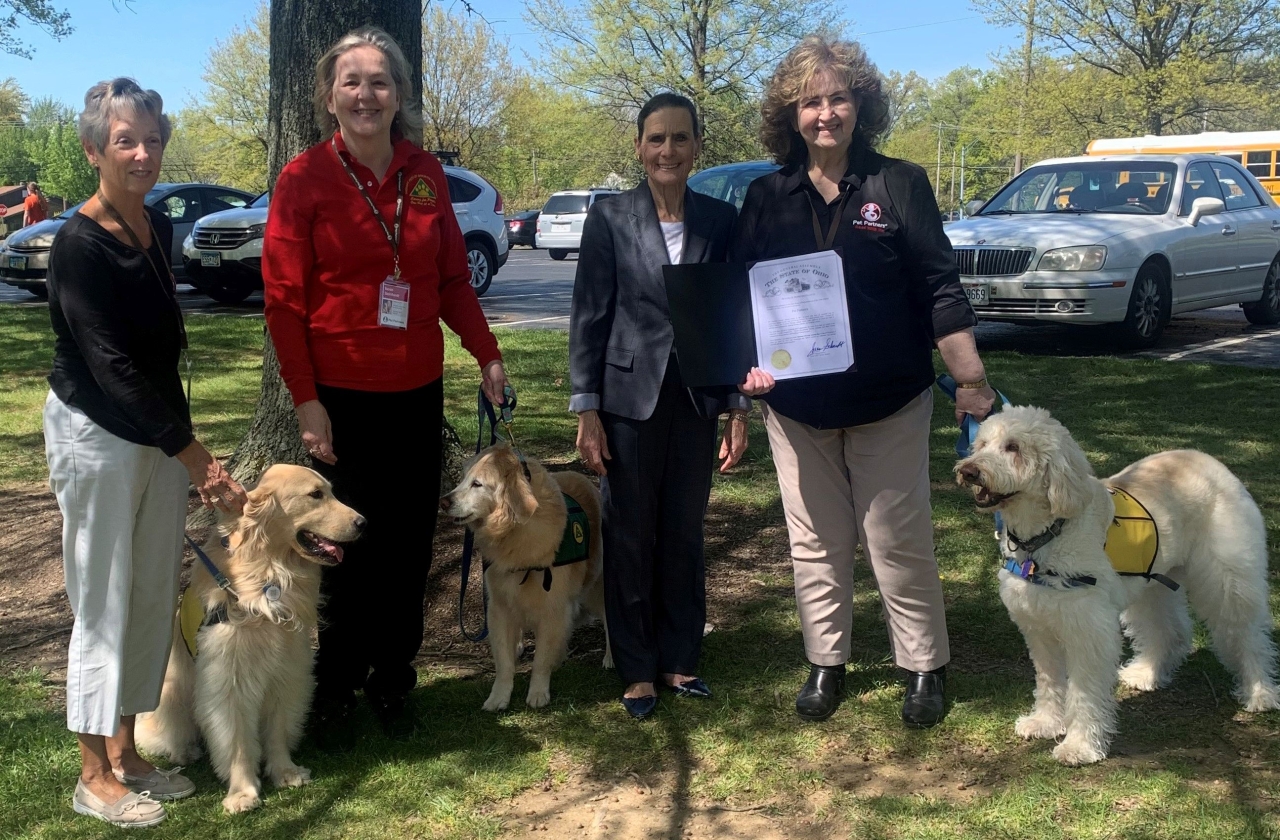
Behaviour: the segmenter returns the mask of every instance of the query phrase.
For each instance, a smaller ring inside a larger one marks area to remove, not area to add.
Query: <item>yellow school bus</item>
[[[1091,141],[1086,150],[1086,155],[1209,153],[1231,158],[1251,172],[1273,197],[1280,196],[1280,131],[1256,131],[1252,132],[1206,132],[1198,134],[1102,139]]]

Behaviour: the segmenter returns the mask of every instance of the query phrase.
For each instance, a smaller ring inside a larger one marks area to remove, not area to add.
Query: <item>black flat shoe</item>
[[[355,746],[356,734],[354,719],[357,702],[354,692],[317,697],[314,703],[307,722],[306,731],[308,736],[320,750],[327,752],[341,752],[350,750]]]
[[[673,691],[676,696],[686,698],[693,698],[706,699],[712,696],[709,688],[702,679],[696,677],[677,685],[668,685],[663,682],[663,685]]]
[[[395,741],[405,741],[410,739],[416,731],[416,724],[405,696],[392,696],[390,697],[373,697],[369,699],[375,715],[386,737]]]
[[[845,665],[833,666],[811,665],[809,677],[797,696],[796,703],[796,710],[799,716],[810,721],[824,721],[833,714],[839,704],[844,687]]]
[[[630,716],[637,720],[642,720],[647,718],[653,713],[656,708],[658,697],[655,695],[648,695],[635,698],[622,697],[622,704]]]
[[[902,718],[907,727],[921,729],[932,727],[941,721],[945,713],[945,702],[944,698],[946,665],[928,672],[909,672],[906,681],[906,693],[902,711]]]

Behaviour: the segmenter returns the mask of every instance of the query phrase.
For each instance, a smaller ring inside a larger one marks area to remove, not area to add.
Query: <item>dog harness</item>
[[[562,491],[562,495],[567,509],[567,517],[561,543],[550,567],[528,567],[522,570],[526,573],[520,582],[522,586],[528,579],[530,574],[535,571],[543,571],[542,589],[549,592],[552,584],[552,569],[584,561],[588,558],[591,534],[589,517],[580,504],[570,496]]]
[[[197,640],[199,629],[225,622],[229,619],[229,604],[224,602],[213,610],[207,612],[200,598],[190,595],[189,586],[180,593],[179,612],[179,627],[185,644],[192,658],[196,659],[198,650]],[[188,536],[184,534],[187,542],[220,589],[226,592],[231,602],[237,602],[238,598],[230,582],[200,547]],[[278,601],[282,592],[276,583],[269,583],[262,588],[263,595],[270,601]],[[220,541],[224,549],[229,549],[229,539],[223,536]]]
[[[1122,576],[1134,576],[1156,581],[1175,591],[1180,588],[1178,583],[1164,575],[1151,571],[1158,553],[1159,537],[1154,518],[1138,500],[1124,490],[1108,486],[1115,508],[1115,515],[1107,533],[1104,549],[1115,572]],[[1040,534],[1023,542],[1010,531],[1005,532],[1001,545],[1021,550],[1029,555],[1024,561],[1006,553],[1004,569],[1030,583],[1058,588],[1072,588],[1097,584],[1096,578],[1087,575],[1066,577],[1038,566],[1033,553],[1046,545],[1059,535],[1066,519],[1058,519]]]

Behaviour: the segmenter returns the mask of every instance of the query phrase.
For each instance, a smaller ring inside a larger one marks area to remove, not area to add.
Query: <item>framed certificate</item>
[[[751,264],[735,263],[672,265],[664,266],[664,277],[681,372],[687,384],[694,387],[731,386],[742,383],[751,367],[757,366],[781,380],[846,371],[855,365],[841,257],[835,250],[818,253]]]

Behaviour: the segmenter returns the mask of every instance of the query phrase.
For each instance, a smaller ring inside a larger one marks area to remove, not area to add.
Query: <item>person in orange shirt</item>
[[[27,183],[28,194],[24,201],[23,227],[28,226],[45,220],[48,215],[47,202],[38,184],[34,181]]]

